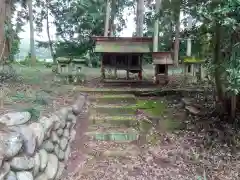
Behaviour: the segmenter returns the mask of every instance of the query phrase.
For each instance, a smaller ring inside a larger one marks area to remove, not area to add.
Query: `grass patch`
[[[164,101],[156,100],[138,100],[136,106],[132,108],[139,109],[140,109],[147,113],[149,115],[155,117],[162,116],[165,112],[167,108],[167,106],[165,102]]]

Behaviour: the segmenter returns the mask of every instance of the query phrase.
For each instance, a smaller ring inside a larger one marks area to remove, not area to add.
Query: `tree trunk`
[[[57,64],[54,53],[53,49],[53,45],[51,40],[50,33],[49,28],[50,30],[49,25],[49,10],[48,12],[49,8],[49,0],[45,1],[47,2],[47,8],[46,6],[47,10],[46,15],[47,28],[47,32],[49,44],[50,52],[52,57],[53,63],[53,64]]]
[[[136,36],[139,37],[143,37],[143,32],[144,16],[144,0],[138,0],[137,3],[137,15],[136,30]]]
[[[222,74],[220,69],[221,61],[221,49],[220,45],[221,39],[221,25],[218,23],[216,23],[214,31],[213,46],[214,53],[213,56],[213,65],[215,66],[214,77],[216,86],[217,100],[223,107],[224,105],[224,95],[223,88],[222,84],[221,77]]]
[[[117,8],[117,3],[116,5],[117,1],[116,0],[112,0],[111,9],[111,16],[109,25],[110,27],[110,33],[109,31],[110,35],[110,36],[114,36],[115,32],[115,26],[114,22]]]
[[[29,16],[30,32],[30,50],[31,62],[33,66],[36,62],[36,55],[35,51],[34,38],[34,32],[33,17],[33,9],[32,0],[28,0],[28,4]]]
[[[175,17],[176,16],[175,34],[174,49],[174,63],[177,67],[179,63],[179,61],[178,63],[179,59],[179,45],[180,29],[180,5],[181,5],[179,1],[179,5],[178,3],[177,8],[175,12],[176,13]]]
[[[160,17],[157,17],[156,21],[155,19],[154,28],[154,32],[153,47],[153,52],[157,52],[158,50],[158,45],[159,29],[159,19],[157,19]],[[155,11],[157,13],[154,13],[158,16],[160,16],[157,14],[159,14],[161,6],[162,0],[156,0]]]
[[[9,41],[10,37],[6,37],[5,29],[5,25],[6,25],[10,26],[9,21],[11,21],[11,1],[7,1],[3,0],[1,1],[0,2],[0,36],[0,61],[7,60],[7,59],[10,55],[10,43]]]
[[[111,11],[110,6],[110,0],[107,0],[106,9],[105,23],[104,36],[105,37],[109,36],[108,35],[109,27],[110,11]]]

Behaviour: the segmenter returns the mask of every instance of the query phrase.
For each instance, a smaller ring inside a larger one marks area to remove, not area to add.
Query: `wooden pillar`
[[[132,59],[132,57],[133,56],[129,55],[127,57],[127,81],[129,79],[129,75],[130,63]]]
[[[114,66],[114,78],[117,79],[117,68],[116,55],[113,55],[112,58],[113,58]]]
[[[142,53],[139,57],[139,63],[140,69],[139,76],[139,80],[142,80],[142,66],[143,56]]]
[[[104,55],[102,55],[101,62],[101,76],[103,81],[105,78],[105,71],[104,64],[103,59],[104,61]]]

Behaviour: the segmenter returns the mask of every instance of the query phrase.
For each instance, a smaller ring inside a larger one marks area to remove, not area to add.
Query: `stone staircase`
[[[101,141],[115,143],[129,143],[138,139],[138,133],[133,127],[134,124],[137,123],[136,115],[136,111],[134,108],[136,104],[136,99],[134,95],[130,94],[110,94],[104,93],[106,94],[94,94],[90,96],[91,105],[90,110],[90,124],[87,131],[86,135],[93,141]]]

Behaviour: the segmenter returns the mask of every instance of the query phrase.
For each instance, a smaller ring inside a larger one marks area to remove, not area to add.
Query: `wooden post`
[[[106,79],[105,78],[105,72],[103,60],[104,60],[104,55],[102,55],[101,64],[101,72],[102,80]]]
[[[113,55],[114,67],[115,67],[114,70],[114,78],[117,79],[117,66],[116,55]]]
[[[130,55],[128,55],[127,58],[127,81],[129,78],[129,74],[130,64],[131,59],[132,61],[132,56]]]

